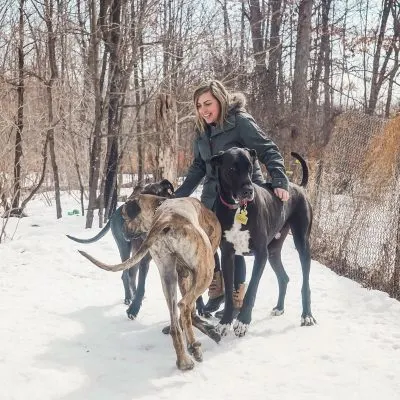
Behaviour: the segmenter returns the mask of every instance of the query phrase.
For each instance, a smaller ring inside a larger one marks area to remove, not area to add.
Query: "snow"
[[[114,274],[99,269],[78,254],[77,249],[83,249],[105,262],[119,262],[119,257],[111,232],[95,244],[83,245],[70,241],[65,234],[91,238],[99,229],[84,230],[84,217],[67,215],[67,211],[78,208],[75,198],[63,193],[64,218],[56,220],[54,206],[41,196],[32,201],[27,210],[29,217],[20,220],[12,219],[7,226],[8,238],[0,247],[0,400],[63,399],[67,400],[190,399],[273,399],[286,400],[365,399],[393,400],[400,399],[400,303],[382,292],[364,289],[351,280],[337,275],[314,260],[311,271],[312,311],[319,324],[311,327],[300,327],[301,301],[300,297],[301,271],[297,255],[290,236],[284,245],[283,262],[291,280],[288,287],[285,313],[281,316],[270,316],[277,299],[277,285],[274,273],[267,267],[261,280],[251,325],[245,337],[237,339],[232,332],[218,344],[196,330],[197,337],[202,343],[204,362],[196,364],[194,371],[182,372],[175,367],[175,354],[170,337],[162,334],[160,329],[168,323],[168,313],[155,264],[151,265],[146,287],[146,297],[138,318],[133,322],[126,317],[120,273]],[[246,257],[249,278],[253,257]]]

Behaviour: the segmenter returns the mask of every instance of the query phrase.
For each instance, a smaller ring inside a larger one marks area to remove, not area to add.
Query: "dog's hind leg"
[[[311,293],[309,281],[311,259],[311,255],[309,239],[311,225],[310,220],[311,222],[311,210],[310,210],[295,213],[291,218],[290,224],[296,249],[298,251],[302,269],[303,281],[301,290],[303,311],[301,317],[301,326],[307,326],[314,325],[316,321],[311,312]]]
[[[282,263],[281,256],[281,252],[284,241],[286,238],[289,230],[289,226],[285,225],[280,232],[279,238],[274,238],[268,246],[268,259],[271,266],[276,275],[278,283],[279,292],[277,304],[272,311],[272,315],[276,316],[284,314],[284,304],[288,281],[289,283],[289,278],[286,272]]]
[[[191,370],[194,366],[194,361],[186,354],[182,331],[179,322],[177,300],[177,293],[178,275],[175,266],[175,261],[169,256],[167,260],[164,254],[163,260],[154,258],[160,272],[163,290],[170,314],[170,334],[172,338],[177,357],[176,365],[181,370]]]
[[[195,287],[192,282],[196,279],[187,271],[180,271],[185,267],[178,267],[178,275],[179,277],[178,281],[182,297],[178,304],[180,311],[180,322],[186,338],[187,346],[189,353],[192,354],[196,361],[203,362],[203,358],[201,348],[201,343],[196,340],[193,329],[191,316],[196,298]]]

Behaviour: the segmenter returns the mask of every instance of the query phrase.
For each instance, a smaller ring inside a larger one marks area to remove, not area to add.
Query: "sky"
[[[28,204],[28,218],[12,219],[7,226],[8,238],[0,246],[0,400],[94,400],[205,399],[338,400],[400,400],[400,303],[381,291],[363,289],[358,283],[337,275],[320,263],[313,261],[311,271],[312,309],[318,325],[310,327],[300,327],[301,301],[301,269],[291,236],[286,241],[283,251],[283,262],[290,278],[285,313],[274,318],[270,313],[277,300],[277,285],[275,275],[268,265],[261,280],[249,332],[242,338],[237,338],[232,331],[217,344],[196,330],[195,335],[202,344],[204,362],[196,364],[192,371],[180,372],[175,365],[176,358],[170,337],[161,333],[169,318],[156,266],[151,263],[143,306],[136,320],[126,318],[120,274],[100,270],[79,254],[77,249],[83,249],[104,262],[113,263],[120,261],[111,232],[95,244],[85,245],[70,241],[64,234],[92,237],[99,229],[84,230],[85,220],[80,216],[68,216],[67,212],[79,207],[74,197],[63,192],[63,219],[56,220],[54,205],[40,195]],[[253,261],[253,257],[246,257],[249,278]]]

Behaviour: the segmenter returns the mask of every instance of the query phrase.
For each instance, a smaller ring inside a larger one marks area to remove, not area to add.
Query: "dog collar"
[[[237,209],[239,206],[239,204],[237,203],[232,204],[225,201],[221,195],[219,196],[222,203],[224,205],[230,209]]]
[[[229,203],[222,198],[221,193],[219,196],[222,203],[224,205],[230,209],[238,209],[239,207],[242,208],[246,208],[247,206],[248,201],[242,202],[238,202],[240,203],[235,202],[234,204],[230,203]]]

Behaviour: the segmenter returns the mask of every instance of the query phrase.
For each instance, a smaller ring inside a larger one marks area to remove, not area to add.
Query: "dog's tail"
[[[84,244],[92,243],[97,241],[103,237],[108,231],[110,229],[111,223],[111,218],[98,234],[91,238],[86,239],[82,239],[74,237],[75,236],[66,235],[68,238],[76,242]]]
[[[170,225],[169,221],[167,221],[162,224],[153,225],[148,233],[146,238],[141,245],[136,253],[132,257],[125,261],[119,264],[112,265],[103,263],[90,255],[84,251],[78,250],[81,255],[82,255],[93,263],[100,268],[105,270],[114,272],[121,271],[128,269],[138,264],[141,260],[147,253],[152,245],[164,234],[170,230],[169,224]]]
[[[309,179],[309,170],[306,162],[302,156],[295,152],[291,152],[291,154],[295,159],[299,161],[302,167],[302,180],[300,184],[300,186],[305,187],[307,186]]]

